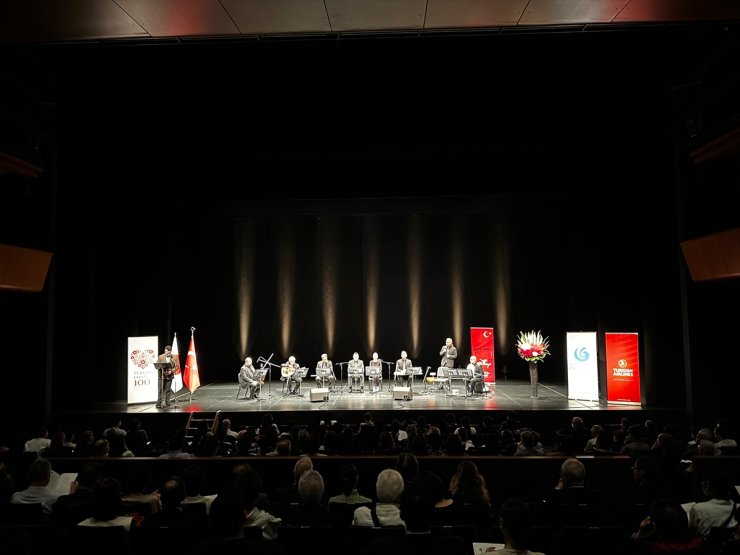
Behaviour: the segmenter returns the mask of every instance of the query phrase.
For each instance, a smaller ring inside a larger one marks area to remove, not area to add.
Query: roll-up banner
[[[637,333],[605,333],[606,361],[607,401],[612,403],[641,404],[641,399],[639,365],[639,339]]]
[[[568,399],[597,401],[599,397],[598,378],[597,332],[566,332],[568,380]]]
[[[127,380],[128,400],[129,404],[139,403],[156,402],[158,397],[158,379],[157,372],[153,365],[157,358],[158,342],[158,336],[146,336],[142,337],[128,337],[128,359],[127,363],[128,373]]]

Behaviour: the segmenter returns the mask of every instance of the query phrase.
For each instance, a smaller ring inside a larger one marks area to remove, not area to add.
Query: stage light
[[[288,236],[288,230],[283,226],[281,233],[278,256],[278,279],[277,288],[276,311],[280,318],[280,341],[281,354],[284,359],[290,355],[293,347],[292,324],[295,275],[295,255],[293,246]]]
[[[407,258],[409,266],[409,320],[411,336],[411,346],[406,350],[410,353],[412,358],[418,358],[420,349],[419,344],[421,313],[421,265],[422,261],[421,244],[421,225],[419,215],[416,214],[410,217],[407,250]]]

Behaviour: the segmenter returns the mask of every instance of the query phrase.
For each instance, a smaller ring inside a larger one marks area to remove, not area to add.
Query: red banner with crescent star
[[[470,327],[471,349],[471,355],[476,356],[478,361],[482,362],[485,375],[484,382],[495,383],[494,339],[494,329],[491,327]],[[467,366],[467,361],[459,361],[459,366],[463,368]]]

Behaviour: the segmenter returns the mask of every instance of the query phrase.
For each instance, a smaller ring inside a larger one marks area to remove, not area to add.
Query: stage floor
[[[244,400],[245,389],[241,389],[237,400],[238,385],[234,383],[212,383],[199,387],[192,396],[186,390],[178,395],[177,408],[157,409],[154,403],[128,405],[123,412],[135,413],[212,412],[218,411],[229,412],[332,411],[421,410],[428,411],[483,411],[487,410],[516,411],[558,411],[641,410],[641,405],[612,404],[602,400],[576,400],[568,398],[566,385],[539,383],[538,398],[532,399],[530,382],[509,380],[489,385],[490,391],[484,395],[465,396],[464,388],[453,387],[452,392],[416,383],[413,388],[413,396],[409,399],[396,399],[386,384],[378,393],[365,393],[349,392],[346,385],[329,393],[328,398],[312,401],[308,384],[303,385],[301,397],[282,393],[281,382],[265,384],[259,400]]]

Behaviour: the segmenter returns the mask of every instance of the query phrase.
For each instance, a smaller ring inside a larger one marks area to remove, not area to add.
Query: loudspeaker
[[[51,252],[36,250],[4,244],[0,244],[0,289],[30,292],[40,292],[43,288],[52,256]]]
[[[328,400],[329,396],[329,388],[311,388],[309,397],[311,402],[318,401],[323,401]]]
[[[691,277],[695,281],[710,281],[740,277],[740,227],[730,230],[690,240],[683,241],[680,245],[684,255]]]
[[[412,399],[413,394],[410,387],[397,387],[399,386],[393,388],[393,396],[394,400],[408,400]]]

